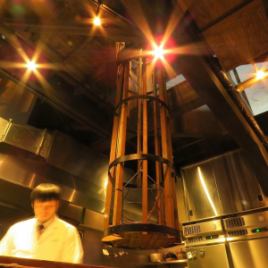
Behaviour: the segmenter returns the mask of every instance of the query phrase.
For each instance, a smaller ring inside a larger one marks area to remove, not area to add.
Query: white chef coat
[[[62,262],[81,263],[83,256],[83,251],[79,234],[76,228],[72,225],[56,217],[45,227],[45,229],[39,237],[37,227],[38,223],[35,217],[24,221],[19,222],[10,227],[6,234],[0,242],[0,256],[11,256],[15,257],[39,259],[53,261]]]

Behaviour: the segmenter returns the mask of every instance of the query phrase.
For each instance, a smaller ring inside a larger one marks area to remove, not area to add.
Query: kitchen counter
[[[146,267],[152,266],[157,267],[165,266],[163,267],[170,267],[174,266],[184,268],[182,267],[187,267],[187,259],[182,259],[184,260],[177,260],[169,261],[165,261],[157,263],[158,262],[147,264]]]
[[[99,266],[80,264],[76,264],[59,262],[55,262],[39,260],[20,258],[8,257],[0,256],[0,268],[5,268],[9,267],[16,268],[106,268],[103,266]]]

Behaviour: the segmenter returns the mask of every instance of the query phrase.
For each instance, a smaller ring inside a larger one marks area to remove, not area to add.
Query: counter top
[[[74,264],[70,263],[56,262],[40,260],[29,259],[21,258],[10,257],[0,256],[0,268],[6,268],[10,267],[15,268],[108,268],[104,266],[87,265],[83,264]]]

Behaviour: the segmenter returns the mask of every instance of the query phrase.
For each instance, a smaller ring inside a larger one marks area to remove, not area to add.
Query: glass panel
[[[184,76],[181,74],[173,78],[168,81],[167,81],[166,85],[167,89],[168,90],[172,88],[185,81],[186,80]]]
[[[246,95],[254,116],[265,112],[268,111],[268,80],[264,78],[264,80],[257,83],[246,89],[245,92]],[[243,82],[248,79],[253,77],[256,72],[256,70],[268,69],[268,61],[260,63],[253,64],[243,65],[242,65],[236,68],[240,81],[241,82]],[[231,71],[230,74],[234,82],[236,83],[236,79],[235,79],[233,71]]]

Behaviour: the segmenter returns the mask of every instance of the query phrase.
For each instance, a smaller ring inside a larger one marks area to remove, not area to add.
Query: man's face
[[[34,200],[33,205],[34,214],[38,221],[42,223],[47,221],[51,219],[56,215],[59,205],[59,201],[55,200],[48,200],[44,201],[40,200]]]

